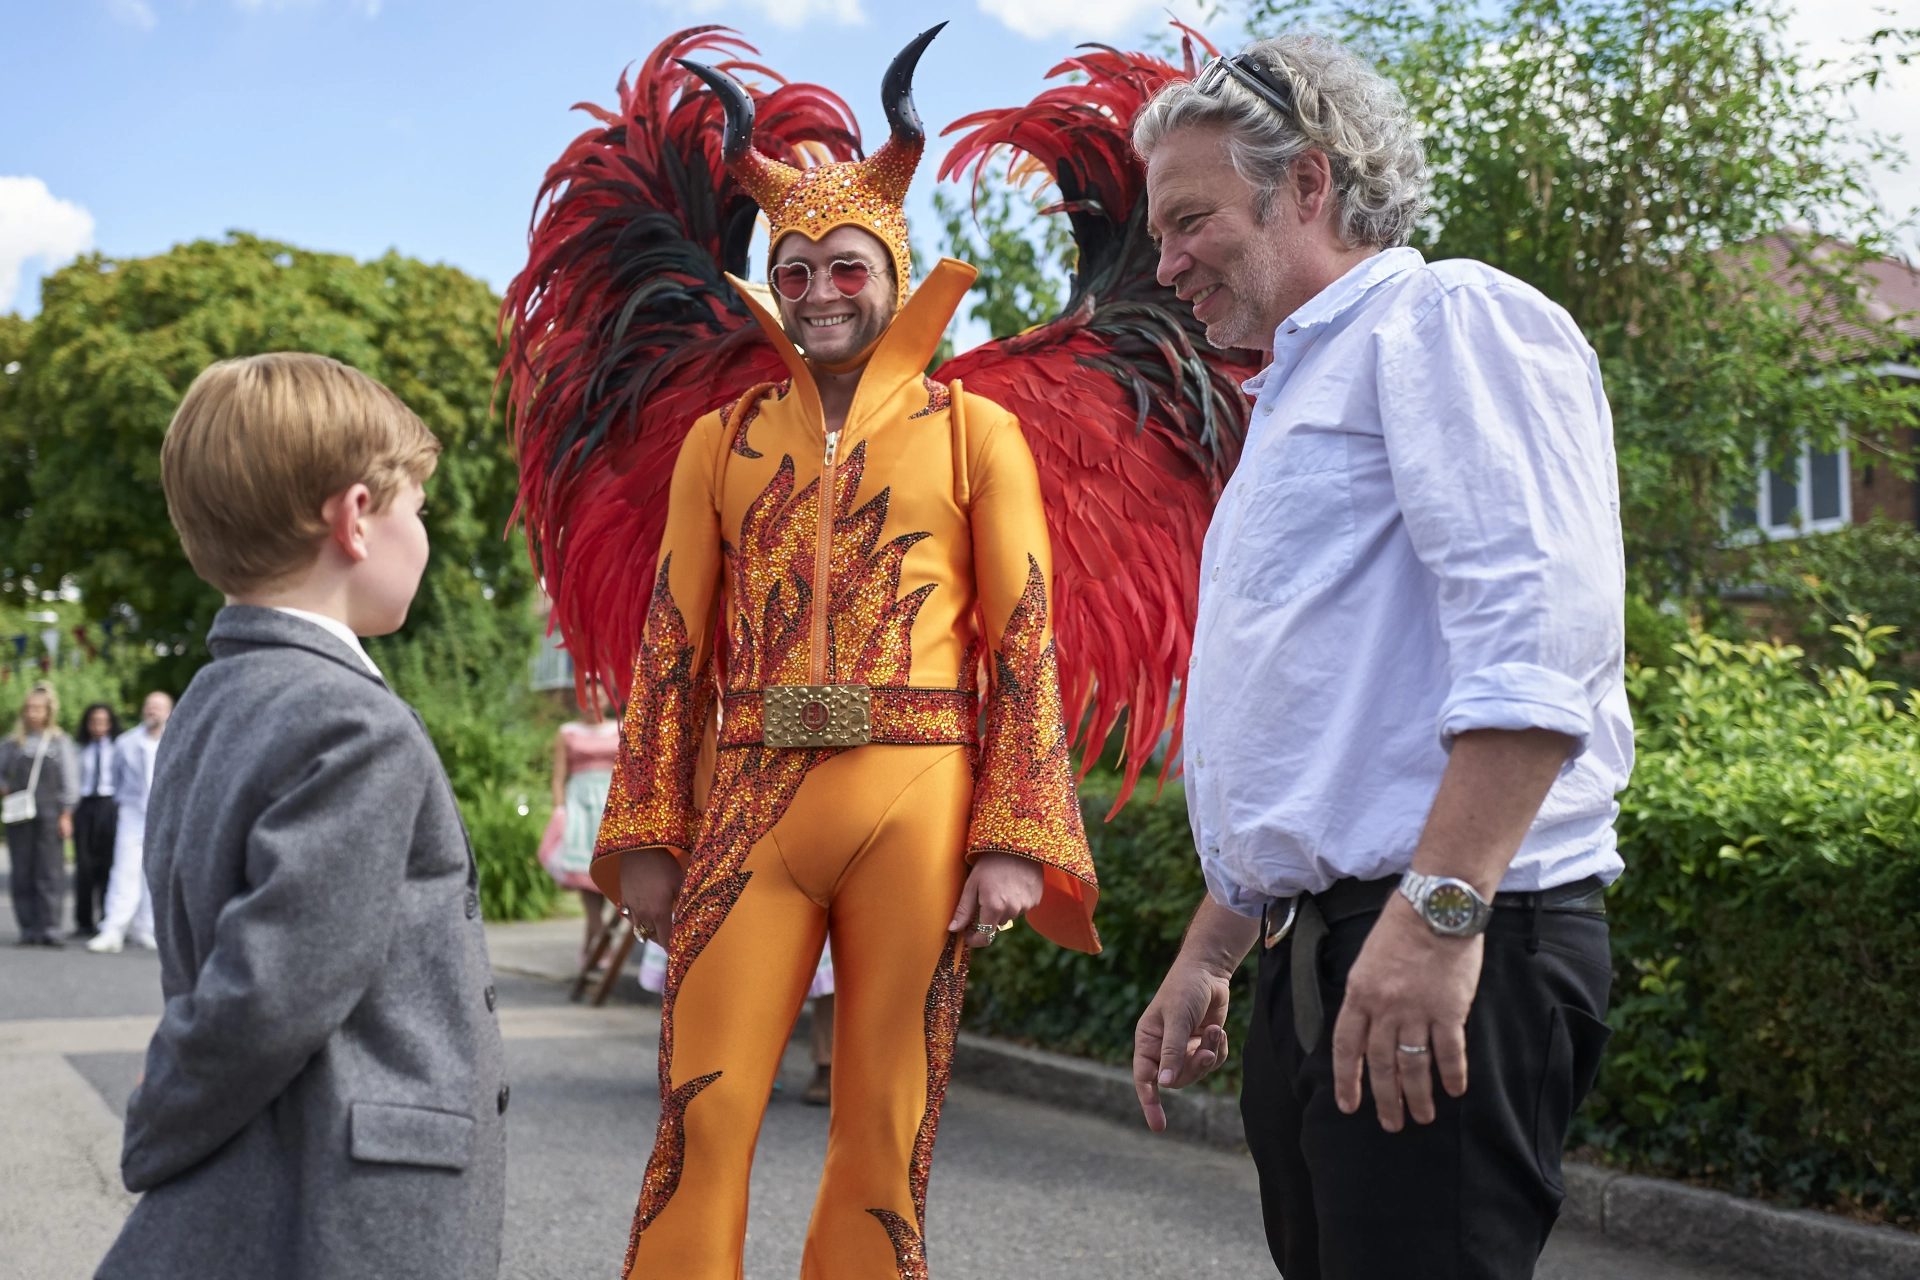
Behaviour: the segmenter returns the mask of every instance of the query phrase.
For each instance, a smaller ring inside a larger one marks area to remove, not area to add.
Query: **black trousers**
[[[117,827],[117,804],[111,796],[86,796],[81,799],[75,811],[73,840],[75,855],[73,889],[76,928],[83,933],[93,932],[97,922],[104,918],[104,900],[112,868]]]
[[[35,939],[55,933],[59,929],[64,891],[64,867],[63,844],[58,831],[58,811],[43,803],[35,820],[6,825],[10,867],[10,890],[17,926],[23,939]]]
[[[1592,1085],[1609,1031],[1603,1021],[1611,983],[1607,925],[1599,916],[1500,908],[1487,932],[1484,967],[1467,1025],[1469,1088],[1454,1100],[1435,1082],[1437,1119],[1390,1134],[1379,1128],[1369,1087],[1356,1114],[1344,1116],[1335,1105],[1330,1044],[1347,978],[1378,912],[1335,923],[1321,944],[1321,988],[1326,1024],[1312,1053],[1303,1053],[1294,1029],[1288,942],[1262,952],[1241,1103],[1247,1140],[1258,1170],[1266,1232],[1275,1262],[1288,1280],[1528,1280],[1564,1198],[1560,1156],[1572,1115]]]

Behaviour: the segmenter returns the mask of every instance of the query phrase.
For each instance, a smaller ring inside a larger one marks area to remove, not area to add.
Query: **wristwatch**
[[[1425,875],[1408,870],[1401,879],[1397,890],[1422,917],[1436,935],[1463,938],[1476,936],[1484,932],[1492,918],[1493,908],[1467,881],[1452,877]]]

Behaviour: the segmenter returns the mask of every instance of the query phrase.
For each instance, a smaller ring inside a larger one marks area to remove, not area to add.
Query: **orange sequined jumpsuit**
[[[593,870],[600,888],[618,901],[620,853],[666,847],[686,869],[671,944],[660,1041],[661,1116],[633,1227],[626,1275],[661,1280],[738,1280],[746,1226],[749,1170],[763,1110],[829,928],[837,989],[830,1139],[801,1269],[805,1280],[903,1280],[925,1276],[924,1207],[931,1152],[961,1009],[967,949],[947,928],[971,861],[993,850],[1040,862],[1045,896],[1028,921],[1060,945],[1094,952],[1094,875],[1072,783],[1050,624],[1051,549],[1035,466],[1016,419],[994,404],[923,375],[974,270],[945,260],[911,296],[871,355],[843,429],[829,437],[809,369],[770,315],[751,303],[792,374],[788,383],[756,390],[694,425],[679,455],[645,634]],[[871,689],[871,742],[845,749],[772,747],[762,743],[763,689],[851,684]],[[695,809],[695,774],[718,698],[716,758],[703,812]]]

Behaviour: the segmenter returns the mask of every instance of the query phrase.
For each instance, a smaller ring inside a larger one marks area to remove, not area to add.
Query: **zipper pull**
[[[825,464],[830,467],[835,461],[839,431],[836,430],[826,433]]]

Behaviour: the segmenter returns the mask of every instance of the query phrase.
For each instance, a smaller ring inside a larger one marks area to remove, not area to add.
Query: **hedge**
[[[1575,1136],[1619,1160],[1796,1201],[1849,1206],[1903,1220],[1920,1211],[1920,799],[1920,700],[1872,677],[1878,635],[1859,620],[1837,631],[1854,659],[1850,667],[1808,670],[1800,649],[1693,636],[1666,668],[1634,673],[1640,755],[1618,826],[1627,869],[1610,899],[1616,966],[1614,1040]]]
[[[1907,1221],[1920,1209],[1920,726],[1920,699],[1874,678],[1875,653],[1887,634],[1860,621],[1839,631],[1851,666],[1812,670],[1799,649],[1691,636],[1664,667],[1635,669],[1630,683],[1639,731],[1639,758],[1618,826],[1627,869],[1609,897],[1615,962],[1611,1044],[1595,1091],[1576,1123],[1572,1143],[1637,1168]],[[1116,783],[1099,774],[1081,788],[1102,893],[1096,918],[1106,949],[1093,958],[1056,948],[1023,926],[975,957],[966,1014],[972,1028],[1117,1064],[1130,1060],[1133,1024],[1162,978],[1203,889],[1179,786],[1133,800],[1112,823],[1101,823]],[[1229,1032],[1238,1059],[1250,1005],[1251,961],[1237,980]]]

